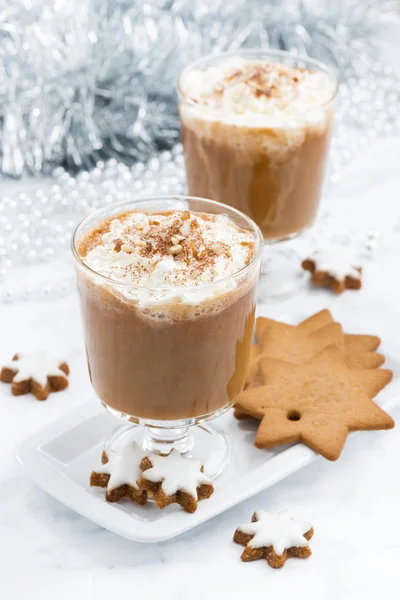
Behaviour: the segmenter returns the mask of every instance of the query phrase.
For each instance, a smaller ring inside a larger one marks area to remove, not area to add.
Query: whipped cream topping
[[[252,234],[248,231],[238,228],[228,216],[182,211],[149,214],[133,211],[110,220],[97,236],[91,240],[87,247],[88,251],[82,260],[97,273],[129,286],[120,288],[121,293],[143,304],[164,302],[170,298],[192,303],[215,296],[236,286],[234,281],[222,282],[218,285],[201,289],[202,285],[215,283],[236,272],[248,264],[255,254],[255,245]]]
[[[323,71],[314,71],[261,60],[247,60],[240,57],[234,57],[224,60],[219,64],[203,69],[194,69],[183,75],[180,84],[182,92],[191,102],[190,107],[185,105],[182,111],[186,114],[202,114],[202,118],[247,125],[279,124],[281,123],[298,125],[299,119],[311,122],[321,120],[325,114],[325,106],[334,95],[335,85],[333,78]]]

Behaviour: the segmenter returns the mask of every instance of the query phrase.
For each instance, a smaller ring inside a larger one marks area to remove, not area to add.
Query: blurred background
[[[331,236],[337,241],[355,240],[371,252],[389,225],[376,223],[376,214],[363,207],[365,219],[361,229],[345,202],[332,204],[339,191],[341,177],[351,163],[376,139],[397,137],[400,130],[400,81],[398,75],[399,2],[378,0],[162,0],[0,0],[0,304],[69,294],[74,286],[68,258],[69,239],[78,221],[92,210],[137,194],[183,192],[185,187],[175,88],[177,76],[182,67],[200,55],[245,47],[273,47],[312,56],[336,68],[340,79],[339,100],[323,209],[309,244],[326,234],[328,222]],[[390,227],[400,231],[400,223],[391,219]]]

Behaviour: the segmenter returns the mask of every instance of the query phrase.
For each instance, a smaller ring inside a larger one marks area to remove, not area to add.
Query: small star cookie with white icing
[[[97,469],[91,473],[90,482],[90,486],[106,488],[106,500],[110,502],[117,502],[123,498],[128,497],[133,501],[143,506],[147,500],[147,491],[139,489],[137,481],[141,475],[140,463],[146,454],[134,442],[120,450],[110,453],[103,451],[102,456],[102,465]]]
[[[314,531],[310,523],[297,521],[290,517],[288,511],[283,511],[274,516],[264,511],[257,511],[253,514],[252,522],[240,526],[235,530],[234,541],[246,547],[241,556],[242,561],[246,562],[261,559],[265,559],[272,568],[279,568],[283,567],[287,559],[292,557],[307,558],[312,554],[307,542],[312,538]]]
[[[34,355],[18,353],[14,355],[13,359],[2,367],[0,374],[0,381],[12,384],[11,389],[12,394],[16,396],[31,393],[39,400],[46,400],[50,392],[55,392],[60,391],[68,387],[68,383],[69,368],[66,362],[57,360],[43,353]]]
[[[314,255],[306,259],[302,263],[303,269],[312,272],[311,281],[318,286],[328,286],[337,293],[341,293],[346,289],[359,290],[362,285],[362,268],[354,261],[341,249],[326,249],[315,252]]]
[[[141,465],[143,472],[138,482],[140,488],[150,493],[158,506],[162,509],[173,503],[177,503],[187,512],[194,513],[197,509],[199,501],[210,497],[214,491],[211,480],[203,473],[204,468],[200,461],[182,457],[178,451],[172,450],[168,456],[154,455],[148,455],[142,460]]]

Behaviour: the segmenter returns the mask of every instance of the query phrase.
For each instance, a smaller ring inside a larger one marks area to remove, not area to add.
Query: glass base
[[[302,257],[292,248],[282,248],[266,242],[264,252],[259,283],[259,288],[258,301],[262,303],[287,299],[301,292],[307,283],[308,279],[307,274],[301,267]]]
[[[116,428],[106,439],[105,450],[114,451],[134,441],[145,451],[166,455],[174,448],[185,456],[201,461],[204,467],[204,471],[209,477],[214,478],[221,474],[230,461],[231,455],[231,443],[229,437],[217,428],[209,425],[203,424],[192,427],[163,428],[144,426],[132,423],[127,423]]]

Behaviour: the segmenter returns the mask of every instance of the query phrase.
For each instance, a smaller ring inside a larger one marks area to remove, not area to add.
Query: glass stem
[[[167,455],[173,449],[175,449],[182,454],[190,452],[193,448],[194,443],[189,427],[169,428],[168,429],[149,426],[146,426],[146,433],[143,442],[143,449],[159,454]]]

